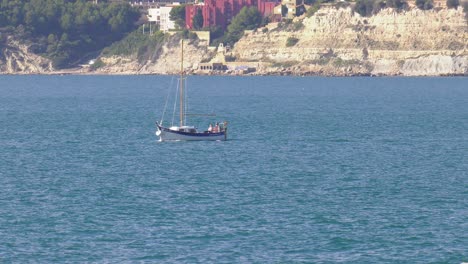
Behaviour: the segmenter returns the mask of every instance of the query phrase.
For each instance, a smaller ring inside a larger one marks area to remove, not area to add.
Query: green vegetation
[[[404,0],[385,0],[387,1],[381,0],[357,0],[353,10],[358,13],[362,16],[370,16],[374,14],[376,14],[382,9],[386,7],[393,8],[397,10],[399,10],[406,9],[408,5],[407,4]]]
[[[297,44],[299,40],[298,38],[292,37],[288,37],[286,44],[286,47],[291,47]]]
[[[226,55],[225,58],[225,59],[227,62],[231,62],[236,61],[237,58],[234,56],[230,55]]]
[[[454,8],[456,9],[460,4],[459,0],[447,0],[446,3],[447,7],[450,8]]]
[[[287,9],[286,5],[281,5],[281,13],[282,17],[285,17],[286,16],[288,12],[288,7]]]
[[[289,30],[289,28],[292,24],[292,19],[288,19],[284,18],[283,20],[282,18],[282,21],[278,23],[278,25],[277,29],[284,30]]]
[[[102,54],[106,56],[119,55],[128,55],[137,54],[139,62],[149,59],[155,61],[159,57],[161,50],[163,44],[165,40],[165,35],[161,31],[157,31],[152,35],[147,34],[143,34],[141,29],[133,32],[121,41],[113,43],[110,47],[105,48],[102,53]]]
[[[402,0],[387,0],[386,3],[386,7],[394,8],[395,9],[400,10],[408,8],[408,5],[406,1]]]
[[[213,26],[215,27],[204,28],[204,30],[206,30],[210,31],[211,44],[218,47],[219,43],[223,42],[224,32],[223,28],[219,26]]]
[[[362,53],[364,61],[365,60],[367,60],[369,55],[369,53],[367,49],[368,48],[363,48]]]
[[[284,68],[288,68],[298,64],[301,62],[295,61],[283,61],[281,62],[274,62],[272,63],[272,67]]]
[[[172,8],[169,15],[170,15],[170,20],[175,21],[175,23],[178,28],[185,28],[185,5],[179,5],[181,6],[176,6]]]
[[[326,65],[330,62],[330,60],[332,59],[328,58],[322,57],[321,58],[308,61],[310,64],[323,65],[321,66]]]
[[[463,5],[463,9],[465,13],[465,19],[467,22],[468,25],[468,1],[466,0],[465,0],[462,5]]]
[[[231,23],[228,27],[227,31],[224,37],[224,42],[231,45],[238,41],[242,36],[245,30],[252,30],[257,28],[261,25],[262,21],[262,16],[258,10],[254,7],[243,7],[237,16],[234,17]]]
[[[15,35],[27,42],[34,43],[33,51],[51,59],[55,68],[63,68],[77,63],[96,53],[101,49],[113,42],[121,39],[129,32],[134,29],[134,25],[140,16],[138,12],[127,4],[114,3],[110,4],[103,3],[97,4],[83,0],[70,1],[62,0],[3,0],[0,4],[0,28],[14,28]]]
[[[90,68],[93,70],[96,70],[97,69],[105,66],[105,64],[101,59],[97,59],[94,64],[92,64]]]
[[[304,25],[301,19],[300,21],[294,22],[293,25],[293,30],[296,31],[300,30],[304,28]]]
[[[311,17],[313,15],[320,9],[321,1],[319,0],[320,1],[315,1],[309,9],[307,10],[306,15],[307,17]]]
[[[278,31],[278,30],[285,31],[298,31],[304,28],[303,20],[299,20],[295,22],[294,23],[292,19],[288,19],[284,18],[280,23],[279,21],[277,28],[273,30]]]
[[[197,34],[193,32],[188,30],[189,29],[184,29],[181,33],[182,38],[187,39],[194,40],[198,39],[198,38]]]
[[[355,65],[359,65],[360,63],[360,61],[355,59],[347,60],[342,59],[338,57],[334,60],[333,61],[333,66],[338,67],[346,67]]]
[[[202,29],[203,25],[203,17],[202,10],[200,9],[198,9],[197,12],[193,18],[193,26],[195,30],[198,30]]]
[[[416,0],[416,5],[419,9],[424,10],[428,10],[433,8],[433,1],[431,0]]]

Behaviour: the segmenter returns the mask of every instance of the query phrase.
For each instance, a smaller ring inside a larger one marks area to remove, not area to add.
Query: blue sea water
[[[197,117],[190,120],[204,130],[210,122],[229,120],[229,140],[225,142],[156,142],[155,121],[160,120],[172,76],[0,76],[0,263],[97,262],[206,263],[468,263],[468,78],[374,78],[262,77],[189,77],[189,108],[198,113],[218,113],[217,119]],[[172,121],[172,100],[165,120]]]

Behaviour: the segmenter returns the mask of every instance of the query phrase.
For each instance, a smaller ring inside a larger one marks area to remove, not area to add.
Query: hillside
[[[300,17],[289,23],[270,23],[264,28],[246,32],[243,36],[226,55],[235,59],[234,65],[255,65],[257,74],[279,74],[343,76],[352,75],[392,75],[415,76],[468,75],[468,25],[462,8],[454,9],[441,8],[423,11],[416,8],[398,12],[391,8],[383,9],[377,14],[370,17],[363,17],[349,8],[337,8],[329,6],[322,8],[311,17]],[[85,72],[93,74],[171,74],[179,71],[180,45],[180,36],[165,36],[162,42],[160,37],[154,43],[127,54],[101,54],[99,66]],[[216,57],[216,53],[209,48],[205,40],[190,40],[186,46],[184,58],[186,70],[196,73],[200,64]],[[5,61],[14,61],[14,55],[5,53],[0,58],[0,72],[17,73],[23,71],[20,67],[14,69],[5,67]],[[34,72],[35,66],[27,67],[28,72]],[[32,65],[38,63],[30,61]]]
[[[247,34],[235,45],[233,53],[240,60],[268,61],[280,66],[263,69],[264,73],[284,70],[299,74],[304,73],[335,75],[362,74],[403,75],[426,75],[467,74],[468,61],[468,34],[466,21],[462,9],[447,9],[423,11],[415,8],[409,11],[396,12],[392,9],[384,9],[376,15],[369,17],[364,17],[352,12],[351,8],[341,9],[330,7],[319,10],[314,16],[295,21],[302,24],[302,28],[294,31],[294,24],[283,29],[276,24],[269,25],[268,30],[259,30]],[[290,47],[285,47],[289,37],[297,40],[297,44]]]

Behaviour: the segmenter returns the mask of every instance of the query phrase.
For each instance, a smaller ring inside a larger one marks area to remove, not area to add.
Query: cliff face
[[[25,44],[20,43],[20,41],[16,40],[10,35],[3,44],[4,45],[0,45],[0,73],[9,74],[28,74],[49,73],[53,71],[53,69],[51,61],[33,53],[29,51],[29,46]]]
[[[271,23],[267,27],[245,33],[241,40],[233,48],[230,55],[236,58],[236,65],[255,65],[257,69],[256,74],[282,74],[351,75],[400,75],[409,76],[468,75],[468,25],[462,8],[454,9],[443,9],[424,11],[414,8],[408,11],[397,12],[392,9],[385,9],[371,17],[362,17],[348,8],[336,8],[331,6],[322,8],[310,18],[302,17],[296,18],[291,24],[279,23]],[[138,59],[138,55],[101,57],[104,66],[92,71],[86,68],[70,70],[70,73],[125,74],[172,74],[180,72],[180,39],[174,36],[147,60]],[[28,47],[9,37],[0,54],[0,73],[54,73],[50,61],[28,52]],[[184,65],[186,70],[196,69],[200,63],[214,57],[215,53],[209,49],[207,43],[201,40],[190,40],[184,46]]]
[[[96,73],[109,73],[132,74],[176,74],[180,72],[181,62],[181,52],[180,39],[176,37],[171,37],[169,41],[162,46],[156,61],[149,60],[139,63],[136,55],[128,56],[121,56],[103,57],[100,59],[104,62],[105,66],[96,70]],[[184,69],[189,70],[197,67],[200,61],[207,60],[213,55],[208,49],[208,43],[197,40],[184,40]]]
[[[468,74],[468,35],[467,26],[462,9],[448,9],[424,11],[413,9],[409,11],[396,12],[392,9],[385,9],[371,17],[362,17],[349,8],[336,9],[332,7],[321,8],[314,16],[301,20],[297,18],[289,28],[299,28],[298,30],[290,29],[283,29],[277,24],[271,24],[265,29],[247,33],[235,46],[233,50],[234,55],[241,61],[270,61],[274,67],[268,67],[260,70],[264,73],[282,71],[290,71],[294,73],[315,73],[329,75],[365,74],[402,75],[429,75]],[[297,44],[286,48],[287,38],[294,38],[298,40]]]

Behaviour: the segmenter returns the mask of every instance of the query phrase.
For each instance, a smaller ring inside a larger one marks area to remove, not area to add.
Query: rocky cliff
[[[337,8],[330,6],[322,8],[311,17],[297,17],[290,23],[271,23],[267,27],[247,32],[241,40],[234,46],[229,55],[236,58],[236,65],[256,65],[256,74],[272,74],[356,75],[398,75],[411,76],[468,75],[468,26],[462,8],[454,9],[439,8],[435,10],[424,11],[414,8],[410,10],[398,12],[392,9],[385,9],[371,17],[362,17],[350,8]],[[137,55],[101,57],[104,66],[87,72],[98,74],[166,74],[177,73],[180,68],[180,39],[173,35],[156,53],[146,60],[141,60]],[[0,56],[0,73],[47,73],[52,71],[50,62],[28,52],[26,46],[21,46],[18,42],[10,41]],[[216,55],[208,46],[206,42],[200,40],[192,41],[185,45],[184,60],[186,70],[195,70],[201,62],[207,62]],[[82,73],[76,70],[71,73]]]
[[[445,9],[424,11],[414,8],[408,11],[397,12],[392,9],[385,9],[371,17],[362,17],[348,8],[325,7],[309,18],[297,18],[288,26],[280,24],[270,24],[267,28],[247,33],[235,46],[233,52],[238,60],[251,61],[271,61],[273,66],[261,69],[261,73],[288,71],[299,74],[303,73],[333,75],[373,74],[378,75],[466,75],[468,71],[468,28],[462,9]],[[287,48],[288,39],[298,42]]]
[[[51,61],[47,59],[35,54],[30,51],[30,45],[25,44],[16,39],[12,35],[5,38],[4,43],[0,43],[0,73],[9,74],[32,74],[45,73],[52,73],[53,69]]]
[[[180,37],[176,36],[172,36],[168,40],[159,50],[157,56],[151,55],[152,58],[142,62],[139,62],[136,54],[129,56],[120,56],[100,57],[105,66],[95,70],[95,73],[107,73],[111,74],[115,73],[122,74],[175,74],[180,72],[181,63],[181,58]],[[199,62],[209,60],[214,54],[213,52],[208,50],[208,44],[206,41],[194,40],[184,40],[184,68],[189,71],[198,67]]]

